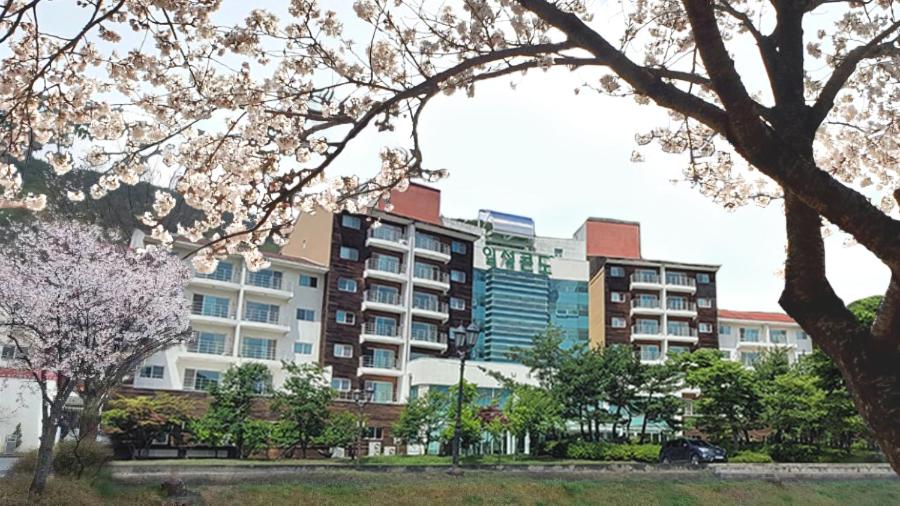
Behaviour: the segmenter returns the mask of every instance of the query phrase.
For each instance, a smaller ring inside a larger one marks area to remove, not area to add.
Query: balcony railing
[[[370,302],[392,305],[398,306],[401,304],[399,293],[376,290],[366,290],[364,293],[364,300]]]
[[[193,303],[191,309],[192,314],[202,316],[207,316],[223,318],[234,318],[235,313],[229,306],[213,305],[208,305],[200,303]]]
[[[370,368],[386,369],[395,370],[399,370],[399,364],[396,357],[379,357],[368,355],[360,356],[360,363],[361,367]]]
[[[436,268],[424,268],[416,267],[414,270],[414,278],[448,284],[450,281],[449,274]]]
[[[660,330],[659,326],[651,325],[633,325],[631,330],[632,334],[651,335],[660,335]]]
[[[282,276],[278,275],[278,276],[265,272],[247,272],[247,284],[258,287],[279,290],[282,288]]]
[[[264,360],[275,360],[276,356],[276,346],[273,342],[262,345],[258,345],[244,341],[242,344],[240,352],[240,357]]]
[[[696,311],[696,305],[694,302],[680,301],[669,299],[668,298],[666,306],[668,310],[681,311]]]
[[[659,275],[655,273],[643,272],[636,272],[631,275],[631,281],[635,283],[645,283],[658,284],[660,281]]]
[[[660,301],[657,299],[646,299],[636,298],[632,300],[632,307],[635,308],[658,309],[661,307]]]
[[[363,334],[373,335],[385,337],[392,337],[396,338],[401,336],[401,326],[396,324],[387,324],[369,321],[364,323]]]
[[[669,326],[667,329],[667,334],[672,336],[685,337],[697,337],[697,329],[685,326]]]
[[[396,274],[401,274],[405,273],[405,266],[402,262],[398,261],[387,260],[383,257],[374,257],[367,259],[365,264],[367,269],[371,270],[391,273]]]
[[[774,344],[787,344],[787,336],[785,335],[780,335],[772,333],[771,335],[770,333],[770,342]]]
[[[695,279],[689,277],[685,275],[666,275],[666,284],[669,285],[678,286],[695,287]]]
[[[435,300],[428,300],[418,299],[414,298],[412,306],[416,309],[441,313],[449,313],[449,307],[446,302],[442,302]]]
[[[739,342],[746,342],[753,343],[760,342],[760,338],[758,334],[743,334],[745,335],[740,335],[739,340]]]
[[[369,402],[376,404],[386,404],[398,402],[397,396],[392,392],[381,393],[376,391],[373,394]],[[336,399],[340,401],[355,401],[365,394],[358,391],[340,391],[340,390],[336,392]]]
[[[231,341],[227,336],[221,335],[209,335],[201,336],[199,332],[194,332],[189,340],[185,342],[186,351],[196,353],[225,356],[229,356],[232,354]]]
[[[428,250],[447,255],[451,254],[450,246],[436,239],[428,237],[417,235],[415,241],[415,246],[416,248]]]
[[[386,226],[381,226],[374,228],[370,228],[368,232],[368,237],[401,244],[406,242],[406,237],[403,232],[394,228]]]
[[[443,344],[447,344],[448,338],[447,333],[434,330],[434,331],[419,329],[414,329],[412,332],[410,337],[411,341]]]
[[[247,308],[244,312],[243,319],[252,322],[263,323],[275,325],[279,325],[281,322],[279,311],[252,309],[254,308]]]

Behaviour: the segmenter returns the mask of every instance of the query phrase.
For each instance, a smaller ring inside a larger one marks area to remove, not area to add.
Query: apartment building
[[[271,264],[267,269],[251,272],[238,255],[219,262],[215,271],[208,274],[195,273],[188,285],[185,295],[191,303],[190,316],[192,335],[189,340],[151,355],[135,373],[132,386],[138,388],[172,390],[208,390],[219,382],[228,367],[250,361],[265,364],[272,373],[274,387],[278,388],[285,379],[281,361],[301,363],[317,361],[320,351],[326,267],[303,258],[267,253],[266,258]],[[177,241],[172,250],[177,254],[184,254],[197,245]],[[132,247],[142,247],[146,238],[142,232],[136,230],[132,237]]]
[[[443,226],[440,214],[440,191],[413,183],[406,192],[392,194],[392,212],[377,209],[365,214],[319,212],[301,217],[296,230],[285,250],[323,261],[329,267],[324,316],[324,339],[319,357],[323,365],[331,371],[331,383],[343,399],[351,399],[353,389],[374,389],[373,403],[385,405],[404,403],[409,395],[409,364],[419,358],[448,356],[453,345],[448,338],[452,328],[471,323],[473,243],[478,236]]]
[[[804,355],[812,352],[812,340],[791,317],[781,313],[750,311],[736,311],[723,309],[718,311],[718,345],[723,355],[732,360],[739,361],[750,368],[764,351],[774,349],[784,349],[792,363]]]
[[[720,266],[645,259],[640,253],[640,225],[635,222],[591,218],[574,234],[585,241],[587,254],[590,264],[590,283],[589,338],[592,346],[599,347],[617,344],[629,344],[638,348],[642,362],[660,363],[673,354],[693,351],[698,348],[718,348],[716,274]]]

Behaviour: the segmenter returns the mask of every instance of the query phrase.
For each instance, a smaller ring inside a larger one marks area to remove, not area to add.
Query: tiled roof
[[[777,322],[795,324],[797,323],[789,316],[785,314],[772,312],[748,311],[739,311],[720,309],[718,312],[718,317],[723,319],[746,320],[750,320],[766,322]]]

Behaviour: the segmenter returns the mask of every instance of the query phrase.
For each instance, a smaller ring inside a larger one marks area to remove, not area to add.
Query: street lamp
[[[467,327],[459,326],[452,330],[455,349],[457,355],[460,359],[460,372],[457,396],[457,404],[454,437],[453,438],[453,468],[452,472],[458,473],[462,425],[461,413],[463,400],[464,374],[465,362],[468,356],[469,351],[475,346],[480,330],[477,324],[473,322]]]
[[[357,423],[358,427],[355,457],[357,468],[361,465],[362,438],[363,434],[363,410],[366,404],[370,402],[374,395],[374,384],[370,384],[366,385],[364,390],[357,388],[352,391],[352,398],[357,408]]]

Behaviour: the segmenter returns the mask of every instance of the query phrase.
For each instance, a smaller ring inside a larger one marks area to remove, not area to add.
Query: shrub
[[[819,462],[820,451],[815,446],[799,444],[777,444],[770,447],[768,452],[775,461],[780,462]]]
[[[630,460],[638,461],[639,462],[654,463],[658,461],[660,450],[661,449],[660,445],[652,444],[644,444],[640,445],[631,445],[631,453]]]
[[[578,441],[569,444],[566,454],[567,458],[604,461],[620,461],[657,462],[661,446],[654,444],[613,444],[602,442],[591,442]]]
[[[61,476],[78,476],[83,473],[95,474],[112,458],[113,454],[110,447],[100,443],[83,441],[77,448],[77,456],[75,452],[76,445],[75,441],[63,441],[54,446],[52,468],[53,474]],[[16,474],[33,474],[36,468],[37,456],[37,450],[33,450],[20,455],[13,467],[12,472]]]
[[[603,449],[606,445],[606,443],[579,441],[574,441],[569,444],[565,452],[566,458],[588,460],[602,460],[603,456]]]
[[[736,454],[729,458],[729,461],[733,463],[770,463],[774,461],[769,454],[762,452],[748,451],[744,451]]]

